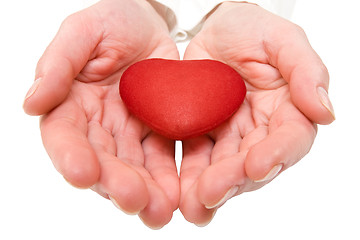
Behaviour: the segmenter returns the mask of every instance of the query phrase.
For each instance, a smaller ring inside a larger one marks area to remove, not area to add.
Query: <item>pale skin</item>
[[[44,145],[57,170],[73,185],[80,188],[91,188],[102,196],[111,199],[117,207],[130,214],[137,214],[147,226],[156,229],[166,225],[171,219],[173,211],[179,208],[187,220],[200,226],[210,222],[216,210],[232,196],[260,188],[272,180],[277,174],[299,161],[310,149],[316,134],[316,124],[330,124],[334,119],[333,109],[326,93],[329,79],[326,68],[309,44],[303,31],[295,25],[252,4],[240,3],[224,3],[207,19],[202,29],[189,44],[183,59],[209,58],[225,62],[234,68],[244,77],[248,90],[245,102],[232,118],[213,131],[201,137],[183,141],[184,154],[179,179],[174,158],[174,142],[156,134],[129,113],[118,95],[118,82],[122,73],[130,64],[143,59],[155,57],[173,59],[179,59],[176,44],[170,39],[166,23],[147,2],[142,0],[134,1],[104,0],[91,7],[75,14],[65,20],[55,38],[43,54],[37,66],[35,82],[24,101],[24,110],[31,115],[42,115],[40,126]]]
[[[230,120],[205,136],[183,142],[184,148],[184,156],[181,173],[181,196],[180,209],[188,221],[204,226],[210,221],[218,207],[222,205],[229,197],[258,189],[272,180],[278,173],[290,167],[308,153],[315,138],[317,129],[316,123],[329,124],[334,120],[334,112],[330,100],[320,100],[317,88],[328,89],[329,76],[326,68],[319,57],[311,47],[302,29],[292,23],[281,18],[254,5],[227,2],[222,4],[206,21],[201,31],[190,43],[185,53],[184,59],[208,58],[223,61],[237,70],[245,79],[248,91],[245,102]]]

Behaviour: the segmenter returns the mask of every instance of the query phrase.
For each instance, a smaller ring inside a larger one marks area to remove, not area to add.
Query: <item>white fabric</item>
[[[221,0],[156,0],[156,1],[169,8],[172,13],[167,14],[168,18],[174,18],[175,15],[175,23],[170,24],[170,33],[173,39],[177,42],[185,41],[190,39],[201,29],[202,21],[207,14],[218,5],[225,1]],[[295,4],[296,0],[252,0],[247,2],[255,3],[267,10],[279,15],[285,18],[290,18]]]
[[[225,1],[221,0],[148,0],[157,11],[164,13],[170,32],[172,38],[177,42],[186,41],[190,39],[201,29],[202,23],[206,15],[219,4]],[[251,0],[246,2],[255,3],[267,10],[286,18],[290,18],[295,4],[296,0]],[[99,1],[100,0],[83,0],[84,6],[89,6]]]

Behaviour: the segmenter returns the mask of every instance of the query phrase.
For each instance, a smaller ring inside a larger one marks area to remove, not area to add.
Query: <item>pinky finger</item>
[[[274,127],[270,125],[269,135],[261,141],[250,148],[245,161],[245,169],[248,177],[256,182],[266,182],[271,180],[277,176],[282,171],[292,166],[305,156],[310,150],[315,138],[317,130],[316,125],[311,122],[304,116],[293,106],[289,104],[278,111],[274,117],[276,120],[272,122],[281,122],[279,126]],[[291,119],[278,119],[283,117],[281,116],[292,116]],[[283,113],[287,111],[287,115]]]
[[[83,125],[81,119],[84,117],[81,110],[74,108],[74,104],[68,98],[68,100],[48,114],[41,118],[40,126],[43,143],[55,167],[69,183],[78,188],[86,188],[90,187],[96,183],[100,174],[100,169],[96,154],[87,139],[86,134],[86,120]]]

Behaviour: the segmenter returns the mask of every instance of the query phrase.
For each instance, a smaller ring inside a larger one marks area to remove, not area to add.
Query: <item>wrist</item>
[[[259,7],[260,6],[256,3],[245,1],[223,1],[214,7],[206,16],[204,20],[208,19],[208,18],[220,8],[229,8],[238,7],[242,5],[245,6],[255,6]]]
[[[277,1],[261,0],[240,1],[230,1],[232,0],[226,2],[239,3],[240,3],[258,6],[268,11],[285,18],[290,19],[294,9],[296,0]]]

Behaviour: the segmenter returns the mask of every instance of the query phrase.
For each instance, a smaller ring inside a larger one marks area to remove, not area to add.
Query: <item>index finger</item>
[[[329,74],[327,69],[321,59],[311,46],[305,33],[302,28],[288,21],[283,21],[276,24],[276,28],[270,27],[264,36],[264,48],[268,55],[270,64],[278,68],[284,79],[289,83],[292,101],[308,118],[314,122],[321,124],[329,124],[335,119],[333,107],[328,96],[329,80]]]
[[[98,180],[100,173],[100,168],[96,154],[94,151],[87,138],[87,121],[85,116],[81,109],[69,99],[48,114],[42,116],[40,124],[41,134],[44,146],[56,169],[63,175],[65,179],[73,185],[80,188],[88,188],[95,184]]]

